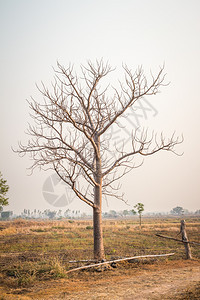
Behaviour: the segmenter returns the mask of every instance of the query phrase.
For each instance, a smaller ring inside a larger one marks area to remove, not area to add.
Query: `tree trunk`
[[[182,235],[182,241],[188,242],[188,240],[186,231],[186,227],[185,220],[181,220],[181,224],[180,231]],[[184,243],[186,254],[186,258],[188,259],[192,259],[191,249],[189,243]]]
[[[105,258],[104,251],[103,239],[102,220],[102,172],[101,168],[100,147],[100,139],[97,135],[95,138],[95,142],[97,146],[98,150],[98,155],[96,155],[96,170],[94,178],[96,182],[99,185],[95,185],[94,190],[94,198],[93,217],[93,226],[94,246],[94,259],[100,261]]]
[[[94,208],[93,211],[93,226],[94,244],[94,259],[98,261],[100,261],[105,258],[104,251],[103,239],[102,222],[102,213],[100,209],[96,208]]]

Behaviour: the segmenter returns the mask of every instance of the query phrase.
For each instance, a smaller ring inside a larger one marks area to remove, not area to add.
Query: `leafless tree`
[[[102,197],[114,197],[123,200],[123,195],[119,194],[120,185],[115,185],[119,179],[132,169],[139,166],[135,162],[135,156],[148,156],[162,150],[174,152],[175,145],[182,142],[174,135],[167,139],[162,134],[159,138],[152,132],[151,137],[147,131],[139,132],[135,129],[130,137],[130,144],[128,148],[122,145],[111,150],[109,130],[114,124],[118,126],[120,118],[125,117],[129,108],[134,106],[137,101],[143,97],[157,94],[160,87],[164,85],[165,74],[162,66],[156,76],[151,75],[148,81],[141,66],[133,73],[125,64],[123,67],[124,75],[124,81],[119,83],[118,88],[105,86],[104,77],[114,70],[102,60],[93,63],[88,61],[86,66],[81,66],[79,77],[71,64],[66,68],[58,63],[54,80],[49,90],[42,82],[39,90],[43,97],[43,102],[39,103],[32,98],[28,102],[35,122],[35,126],[29,125],[28,133],[31,137],[26,146],[20,143],[17,152],[21,154],[30,153],[33,162],[32,169],[38,167],[42,169],[52,168],[65,183],[71,188],[78,198],[93,208],[94,248],[94,258],[100,260],[104,258],[104,252],[102,228]]]

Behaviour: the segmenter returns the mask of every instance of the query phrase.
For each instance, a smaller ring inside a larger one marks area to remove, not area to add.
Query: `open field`
[[[156,237],[156,233],[179,238],[180,219],[174,218],[162,218],[158,219],[144,218],[144,223],[141,231],[138,225],[138,220],[134,218],[125,220],[104,220],[104,245],[107,260],[138,255],[161,254],[175,252],[174,256],[167,258],[137,260],[130,262],[122,262],[113,267],[90,269],[66,274],[67,270],[81,265],[84,263],[68,263],[73,260],[92,260],[93,254],[92,221],[88,220],[32,221],[28,220],[19,220],[0,222],[0,279],[1,283],[0,292],[0,299],[123,299],[162,299],[200,299],[199,281],[200,277],[200,246],[191,245],[193,260],[189,261],[185,260],[184,244],[171,240],[167,240]],[[200,243],[200,218],[192,217],[186,220],[186,228],[189,239]]]

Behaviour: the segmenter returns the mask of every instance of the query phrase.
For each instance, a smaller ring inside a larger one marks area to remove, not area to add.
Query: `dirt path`
[[[150,270],[143,271],[141,275],[129,277],[130,278],[111,281],[100,285],[98,284],[94,285],[87,291],[83,291],[78,293],[72,294],[68,296],[63,293],[62,295],[64,299],[79,299],[83,300],[88,299],[121,299],[128,300],[135,299],[133,300],[159,299],[176,299],[182,292],[188,288],[200,283],[200,266],[196,267],[185,267],[180,269],[175,267],[171,270],[149,271]]]
[[[200,261],[173,261],[154,265],[145,265],[140,268],[132,269],[125,274],[121,274],[116,276],[109,276],[109,273],[96,274],[96,278],[92,277],[85,277],[84,273],[77,274],[74,278],[56,280],[38,283],[34,287],[27,289],[5,291],[0,289],[0,295],[3,291],[3,299],[28,300],[28,299],[45,300],[58,300],[62,299],[79,300],[105,300],[116,300],[120,299],[129,300],[175,300],[186,299],[191,300],[196,299],[200,299],[200,288],[199,288],[197,297],[187,297],[183,298],[181,295],[185,294],[188,289],[190,290],[195,286],[200,286]]]

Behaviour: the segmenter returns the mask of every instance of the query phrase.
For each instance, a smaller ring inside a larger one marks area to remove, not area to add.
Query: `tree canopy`
[[[177,215],[183,215],[184,214],[184,210],[183,207],[178,206],[174,208],[171,210],[171,212],[172,214]]]

